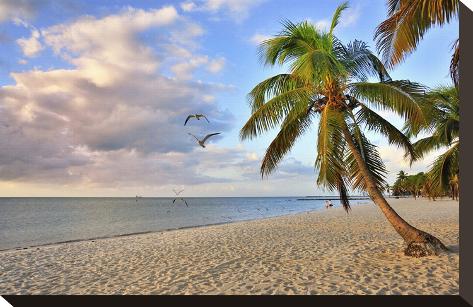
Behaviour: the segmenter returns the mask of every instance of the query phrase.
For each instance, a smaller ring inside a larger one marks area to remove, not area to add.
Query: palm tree
[[[405,179],[406,185],[406,189],[416,200],[419,195],[421,190],[425,183],[426,179],[426,175],[422,172],[419,173],[414,175],[407,176]]]
[[[392,187],[388,184],[390,183],[386,183],[385,187],[386,193],[387,191],[388,196],[390,196],[390,194]]]
[[[407,173],[406,173],[402,170],[400,170],[397,175],[397,179],[401,181],[405,180],[407,177]]]
[[[436,197],[440,197],[439,191],[433,188],[432,182],[430,178],[427,176],[426,175],[425,181],[421,189],[422,196],[427,197],[431,200],[435,201],[436,199]]]
[[[458,200],[459,194],[459,178],[458,174],[455,174],[455,175],[451,177],[449,182],[451,191],[451,196],[453,200]]]
[[[335,37],[333,32],[341,17],[342,11],[348,7],[346,2],[336,9],[328,32],[323,32],[307,21],[296,24],[289,21],[283,21],[283,31],[260,44],[260,59],[269,66],[288,64],[290,72],[276,75],[261,82],[252,89],[248,96],[252,114],[239,133],[242,140],[254,138],[280,125],[280,131],[267,149],[260,170],[263,177],[271,173],[300,136],[310,129],[314,119],[319,117],[316,166],[319,172],[316,183],[332,190],[338,190],[344,208],[349,211],[348,189],[367,191],[406,244],[405,255],[420,256],[435,254],[446,248],[437,238],[412,226],[399,216],[388,203],[382,194],[385,181],[386,170],[375,145],[370,142],[363,132],[363,127],[385,135],[391,143],[402,147],[414,158],[413,147],[405,135],[376,112],[372,108],[392,110],[411,122],[423,122],[423,113],[415,98],[423,93],[423,86],[404,80],[396,81],[392,80],[380,60],[371,52],[366,44],[360,41],[355,41],[345,45]],[[378,77],[381,82],[368,82],[370,76]]]
[[[375,34],[378,49],[382,54],[387,65],[391,67],[403,61],[407,54],[412,53],[416,48],[419,42],[430,28],[437,25],[441,26],[446,23],[448,23],[458,15],[459,5],[459,0],[387,0],[388,10],[388,18],[377,27]],[[459,44],[457,39],[453,47],[455,51],[452,57],[450,70],[452,78],[457,86],[458,84],[459,56]]]
[[[394,184],[396,194],[401,195],[405,195],[407,192],[407,184],[406,179],[408,178],[408,174],[406,173],[402,170],[400,170],[397,175],[397,178]]]
[[[428,132],[430,135],[417,141],[413,145],[419,158],[423,157],[428,153],[441,148],[446,148],[448,149],[435,160],[427,174],[427,176],[431,179],[432,189],[442,193],[454,192],[458,190],[459,164],[459,105],[459,93],[456,87],[451,86],[449,87],[439,87],[427,93],[424,103],[426,110],[423,112],[427,119],[425,123],[414,128],[407,124],[405,130],[411,135],[416,135],[420,132]]]

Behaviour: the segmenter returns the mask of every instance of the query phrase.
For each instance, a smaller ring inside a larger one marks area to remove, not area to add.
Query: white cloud
[[[171,67],[171,70],[175,75],[178,79],[187,80],[192,78],[192,73],[199,67],[203,65],[208,63],[208,56],[196,56],[192,57],[188,60],[187,61],[176,64]]]
[[[215,100],[216,99],[215,96],[211,95],[204,95],[202,98],[203,102],[208,103],[213,103]]]
[[[224,14],[230,17],[236,21],[241,21],[245,19],[249,16],[251,9],[252,9],[258,6],[267,0],[200,0],[193,2],[185,2],[181,4],[181,8],[185,11],[202,11],[209,12],[215,14],[222,12]]]
[[[196,4],[194,2],[190,2],[190,1],[188,2],[184,2],[180,4],[181,9],[186,12],[188,12],[192,11],[196,8]]]
[[[29,0],[2,0],[0,3],[0,22],[4,22],[4,21],[16,18],[31,18],[36,12],[36,11],[41,4],[46,1]]]
[[[432,163],[442,150],[432,152],[424,157],[423,159],[415,162],[411,165],[409,159],[404,158],[404,150],[393,145],[382,145],[378,147],[378,149],[381,157],[388,171],[388,176],[387,181],[392,184],[396,178],[396,174],[401,170],[402,170],[410,174],[415,174],[421,172],[426,172],[430,167]]]
[[[217,73],[221,71],[224,67],[226,62],[225,59],[226,58],[221,57],[210,61],[210,62],[207,68],[208,71],[212,73]]]
[[[258,156],[242,147],[223,148],[218,145],[230,130],[233,117],[231,113],[221,109],[217,98],[220,92],[233,89],[228,85],[192,80],[192,73],[196,68],[218,73],[224,66],[225,60],[198,53],[200,36],[204,31],[200,26],[179,15],[172,6],[156,10],[141,10],[128,8],[118,13],[100,18],[85,16],[69,22],[39,29],[44,52],[54,52],[69,64],[69,68],[34,69],[30,71],[10,73],[14,83],[0,87],[0,190],[3,195],[24,195],[24,189],[32,189],[40,195],[50,195],[66,190],[81,195],[98,191],[96,195],[135,195],[140,190],[163,194],[170,193],[173,185],[194,186],[196,193],[207,194],[264,194],[288,190],[285,178],[302,178],[296,182],[295,193],[302,188],[301,181],[307,182],[307,186],[313,187],[313,168],[291,160],[285,161],[270,180],[260,181]],[[209,131],[222,132],[221,136],[212,139],[204,151],[186,132],[203,135]],[[187,114],[201,112],[208,116],[210,123],[190,122],[184,129],[183,124]],[[145,41],[138,38],[149,31],[156,35],[155,40]],[[184,78],[167,76],[173,68]],[[174,66],[181,63],[192,66],[178,68]],[[50,190],[41,190],[43,186]]]
[[[216,73],[220,72],[223,68],[225,64],[225,59],[222,57],[210,60],[208,56],[192,55],[187,60],[178,63],[174,65],[170,68],[176,77],[181,80],[187,80],[192,79],[192,75],[195,70],[204,65],[206,65],[206,70],[212,73]]]
[[[247,159],[251,161],[258,161],[260,159],[257,154],[258,153],[252,152],[251,153],[247,153],[246,156]]]
[[[222,179],[192,171],[198,167],[199,159],[206,161],[195,142],[183,130],[183,122],[187,114],[199,111],[206,114],[212,121],[204,128],[224,132],[229,130],[232,116],[228,111],[220,110],[218,104],[210,103],[219,92],[228,90],[229,86],[188,79],[184,80],[166,77],[163,73],[171,61],[191,62],[197,66],[211,63],[207,55],[193,55],[191,43],[175,42],[175,33],[194,26],[177,14],[173,6],[155,10],[141,10],[128,8],[117,14],[99,18],[87,16],[68,23],[56,25],[41,30],[43,43],[70,64],[73,68],[63,69],[36,70],[10,73],[15,84],[0,87],[0,117],[5,125],[0,131],[0,181],[39,182],[62,184],[77,184],[89,186],[140,185],[144,184],[155,185],[178,182],[195,183],[222,181]],[[158,44],[146,45],[138,36],[151,29],[157,32]],[[203,127],[191,124],[185,130],[203,135]],[[182,48],[180,52],[172,52],[178,44]],[[197,30],[187,38],[196,37]],[[222,163],[227,159],[219,158]]]
[[[271,37],[272,36],[263,34],[257,33],[250,38],[250,42],[256,45],[258,45],[264,41],[271,38]]]
[[[322,31],[327,31],[331,28],[330,27],[331,22],[327,19],[323,19],[316,22],[315,23],[316,28]]]
[[[361,14],[361,7],[362,6],[358,5],[356,6],[347,8],[342,14],[342,16],[338,25],[337,28],[347,28],[356,24]],[[312,23],[316,24],[316,27],[322,31],[327,31],[330,29],[331,23],[331,19],[322,19]],[[310,22],[312,22],[309,18],[308,20]]]
[[[151,48],[140,43],[135,34],[150,28],[157,28],[173,24],[179,17],[174,7],[167,6],[160,9],[154,9],[146,11],[141,9],[128,8],[116,15],[112,15],[99,19],[89,16],[82,17],[72,23],[53,26],[42,31],[44,42],[65,59],[80,68],[81,72],[93,82],[99,85],[106,85],[112,83],[125,72],[132,73],[152,73],[158,68],[158,62]]]
[[[39,40],[40,36],[40,32],[37,30],[32,30],[30,38],[23,38],[19,39],[16,41],[21,48],[24,55],[28,57],[33,57],[37,55],[43,48],[43,47]]]
[[[354,25],[358,20],[361,14],[361,8],[358,4],[356,7],[350,7],[344,11],[342,17],[340,21],[340,26],[343,27],[348,27]]]

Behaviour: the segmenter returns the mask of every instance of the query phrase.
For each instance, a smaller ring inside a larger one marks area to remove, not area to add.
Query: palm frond
[[[399,10],[402,0],[389,0],[387,1],[388,11],[388,16],[390,16],[394,14],[395,12]]]
[[[290,69],[291,73],[303,79],[313,81],[311,83],[320,84],[328,77],[335,80],[336,78],[347,74],[345,67],[341,64],[333,54],[334,53],[321,49],[317,50],[311,50],[301,55],[295,60],[291,62]]]
[[[458,89],[453,86],[441,86],[429,91],[420,101],[420,105],[423,110],[425,121],[421,126],[414,127],[412,122],[407,121],[404,130],[411,135],[416,135],[422,131],[430,133],[436,136],[438,140],[441,144],[449,144],[455,139],[459,137],[459,100]]]
[[[330,34],[320,32],[316,26],[306,21],[298,23],[297,24],[287,20],[282,21],[284,29],[274,37],[261,43],[258,50],[260,60],[266,65],[272,66],[277,65],[290,64],[292,74],[297,76],[302,79],[309,80],[314,83],[321,82],[328,76],[331,76],[333,80],[337,75],[342,75],[346,74],[345,68],[333,54],[333,39]]]
[[[459,0],[390,0],[388,3],[389,18],[384,21],[376,28],[375,35],[376,44],[378,49],[382,54],[386,64],[390,68],[403,61],[408,54],[414,51],[427,30],[436,25],[442,25],[449,22],[458,15]]]
[[[458,174],[459,143],[456,143],[444,153],[437,158],[433,163],[428,173],[428,177],[430,178],[432,186],[436,189],[443,191],[447,191],[451,177]]]
[[[378,189],[383,190],[386,185],[386,181],[385,181],[387,170],[378,152],[377,147],[368,140],[363,133],[360,138],[355,135],[355,128],[356,124],[352,124],[350,127],[350,132],[354,141],[354,143],[362,157]],[[361,171],[353,153],[348,151],[345,157],[345,163],[348,167],[349,171],[349,175],[353,189],[366,190],[367,187],[366,180]]]
[[[459,39],[457,39],[453,46],[454,52],[451,59],[450,68],[450,75],[456,87],[458,88],[459,84],[460,76],[459,68],[460,56]]]
[[[364,42],[357,40],[350,42],[345,46],[335,38],[334,47],[334,51],[338,59],[344,63],[350,73],[351,77],[360,81],[367,81],[368,77],[373,76],[378,78],[382,82],[392,80],[383,64],[369,49],[368,45]]]
[[[285,119],[281,126],[280,131],[268,147],[262,162],[260,171],[262,177],[269,174],[275,170],[278,164],[287,153],[291,150],[297,139],[307,131],[311,125],[312,115],[313,114],[307,113],[306,108],[303,104],[299,104],[298,106],[294,107]]]
[[[348,89],[353,96],[360,100],[365,100],[377,108],[383,110],[389,110],[394,112],[415,125],[420,125],[425,122],[422,109],[418,100],[423,94],[425,92],[425,88],[419,84],[410,82],[405,80],[399,80],[397,81],[391,81],[375,83],[367,82],[358,82],[349,84]]]
[[[305,83],[303,80],[292,74],[278,74],[261,82],[254,87],[248,95],[248,101],[251,108],[252,113],[256,112],[267,100],[291,90],[298,88],[305,85]]]
[[[256,110],[250,117],[240,131],[240,137],[242,140],[251,139],[263,133],[276,127],[291,110],[296,103],[303,103],[306,108],[311,95],[311,87],[301,87],[299,88],[295,88],[284,92],[279,95],[272,98]]]
[[[348,4],[348,0],[337,7],[332,18],[331,25],[329,31],[329,35],[332,36],[333,36],[333,32],[339,22],[339,20],[343,11],[349,7]]]
[[[343,207],[347,213],[348,213],[351,208],[350,206],[347,185],[343,177],[339,174],[337,181],[337,190],[339,191],[340,201]]]
[[[453,139],[458,136],[459,126],[459,101],[458,88],[451,86],[441,86],[428,91],[418,102],[423,111],[425,120],[421,125],[408,121],[405,124],[404,130],[407,135],[412,136],[416,136],[419,132],[423,131],[439,135],[443,134],[448,138]]]
[[[267,65],[272,66],[276,64],[282,65],[283,64],[295,60],[300,56],[308,52],[315,50],[324,49],[328,50],[329,46],[328,44],[323,42],[323,34],[319,32],[315,26],[305,21],[297,24],[287,20],[282,21],[283,29],[281,32],[274,37],[264,41],[259,46],[258,50],[260,61]]]
[[[415,150],[408,137],[388,121],[365,105],[361,103],[361,108],[356,112],[357,121],[361,123],[365,124],[368,129],[379,133],[387,137],[390,144],[394,144],[400,147],[404,148],[406,155],[410,157],[411,161],[412,161],[418,158]]]
[[[315,164],[315,167],[319,172],[317,180],[317,184],[326,187],[330,190],[338,189],[340,183],[339,180],[339,176],[345,175],[346,171],[343,161],[345,143],[343,139],[343,134],[341,130],[342,122],[344,119],[342,113],[328,106],[326,106],[321,113],[319,124],[317,146],[317,156]]]
[[[447,144],[443,142],[439,139],[437,135],[432,135],[434,136],[431,136],[420,139],[413,144],[414,149],[418,158],[422,158],[428,153],[434,150],[441,148],[442,146],[446,146]]]

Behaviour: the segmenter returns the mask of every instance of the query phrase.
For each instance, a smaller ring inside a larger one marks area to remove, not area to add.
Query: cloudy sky
[[[324,28],[340,1],[330,0],[306,1],[264,0],[127,1],[31,0],[0,0],[0,196],[170,196],[174,187],[185,187],[187,196],[258,196],[313,195],[327,192],[316,187],[314,167],[316,136],[316,126],[303,137],[273,175],[261,181],[258,163],[275,132],[251,142],[240,142],[238,132],[249,115],[246,95],[256,83],[284,69],[262,67],[258,61],[256,50],[259,41],[279,32],[283,18],[295,21],[308,20]],[[390,74],[396,79],[409,79],[432,86],[449,83],[448,70],[451,45],[458,35],[458,21],[449,25],[429,32],[415,53]],[[373,46],[373,30],[385,17],[385,0],[352,0],[335,35],[345,41],[360,39]],[[432,156],[411,166],[401,158],[404,153],[374,134],[371,139],[377,144],[390,172],[388,179],[392,182],[396,172],[403,169],[409,173],[425,170],[432,160]],[[203,136],[208,131],[222,132],[204,149],[197,146],[188,132]],[[196,121],[182,127],[188,113],[203,112],[209,117],[211,124]],[[399,126],[402,122],[391,114],[386,115]]]

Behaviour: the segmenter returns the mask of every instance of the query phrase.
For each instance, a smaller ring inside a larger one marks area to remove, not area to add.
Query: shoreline
[[[5,294],[459,294],[459,247],[458,202],[444,200],[433,202],[425,200],[402,199],[390,201],[397,212],[415,226],[440,238],[453,252],[434,257],[412,258],[404,256],[402,252],[403,242],[375,206],[359,204],[347,215],[341,207],[247,221],[239,221],[214,225],[102,239],[50,245],[46,247],[4,251],[0,255],[0,293]]]
[[[160,230],[152,230],[139,232],[119,234],[115,235],[106,236],[102,236],[90,238],[68,240],[56,242],[42,244],[19,247],[8,248],[4,249],[0,249],[0,253],[33,249],[64,244],[68,244],[82,242],[101,240],[111,239],[131,236],[135,236],[158,233],[163,233],[167,232],[198,228],[221,225],[254,221],[278,218],[281,217],[290,216],[315,212],[321,212],[326,208],[318,208],[316,209],[310,210],[302,212],[298,212],[294,213],[289,212],[285,214],[275,216],[271,216],[249,219],[230,221],[226,221],[222,222],[205,224],[199,225],[185,226]],[[357,203],[356,206],[365,205],[369,204],[363,203]],[[338,206],[331,209],[332,210],[337,209],[342,207]]]

